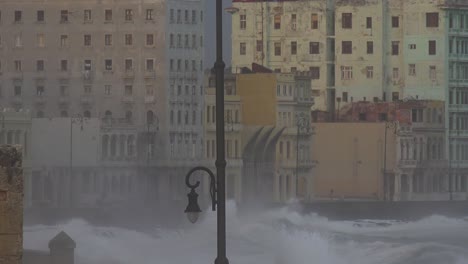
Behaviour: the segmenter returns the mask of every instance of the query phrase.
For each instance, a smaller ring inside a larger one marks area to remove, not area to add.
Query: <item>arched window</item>
[[[116,156],[117,139],[117,136],[116,135],[112,135],[111,137],[110,148],[110,154],[112,157]]]
[[[109,137],[108,135],[104,135],[102,138],[102,157],[104,158],[108,156]]]
[[[132,120],[132,112],[130,111],[126,111],[125,116],[125,118],[127,122],[131,122]]]
[[[149,110],[148,112],[147,110],[146,120],[147,124],[153,124],[154,120],[154,115],[153,111]]]
[[[64,110],[62,110],[60,114],[61,117],[68,117],[68,112]]]

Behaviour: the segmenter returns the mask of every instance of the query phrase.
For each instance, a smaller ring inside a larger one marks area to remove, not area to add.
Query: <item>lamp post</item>
[[[386,202],[388,194],[387,191],[388,187],[387,178],[387,170],[386,166],[387,154],[387,130],[390,129],[394,129],[394,134],[396,134],[396,129],[397,127],[396,122],[386,122],[385,126],[384,139],[384,151],[383,168],[382,172],[383,176],[383,198]]]
[[[191,222],[197,221],[198,212],[201,212],[197,202],[198,194],[194,191],[199,185],[199,181],[193,185],[189,183],[189,179],[193,172],[201,170],[207,172],[210,176],[210,191],[212,202],[212,210],[217,210],[217,255],[214,264],[228,264],[229,262],[226,256],[226,231],[225,186],[225,172],[226,166],[225,153],[224,108],[224,75],[225,63],[223,62],[222,41],[222,0],[216,0],[216,61],[214,65],[216,76],[216,138],[217,158],[215,163],[217,170],[217,175],[216,180],[213,172],[207,168],[203,167],[194,167],[186,176],[186,184],[191,190],[188,196],[189,203],[185,211]]]
[[[296,114],[296,124],[297,128],[296,141],[296,178],[295,183],[296,181],[295,193],[297,199],[298,195],[299,177],[299,144],[300,132],[305,130],[306,134],[310,132],[311,128],[308,116],[303,112]]]

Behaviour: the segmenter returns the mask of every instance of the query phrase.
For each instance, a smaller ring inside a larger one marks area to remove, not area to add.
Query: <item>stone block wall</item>
[[[13,146],[4,145],[0,147],[0,264],[18,264],[22,263],[23,225],[23,180],[21,166],[21,151]]]

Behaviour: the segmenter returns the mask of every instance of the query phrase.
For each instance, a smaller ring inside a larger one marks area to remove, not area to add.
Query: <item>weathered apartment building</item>
[[[46,1],[23,0],[19,1],[2,1],[0,12],[0,106],[17,110],[28,109],[34,118],[71,117],[70,126],[79,129],[69,129],[63,133],[79,133],[84,119],[99,118],[99,139],[97,145],[97,167],[118,170],[125,168],[131,171],[130,176],[148,175],[155,186],[170,181],[179,184],[186,170],[193,165],[195,157],[203,152],[203,126],[202,121],[203,99],[203,44],[204,32],[203,19],[204,1],[155,0],[135,1],[66,1],[50,0]],[[61,168],[59,175],[71,174],[71,168]],[[39,174],[48,172],[41,167]]]
[[[227,197],[242,202],[254,203],[260,201],[266,202],[279,201],[283,202],[299,194],[302,199],[310,199],[305,190],[309,190],[312,183],[310,171],[313,165],[310,161],[310,140],[311,132],[309,109],[314,104],[309,90],[311,77],[308,73],[277,73],[253,63],[252,67],[245,67],[237,74],[227,73],[225,77],[225,121],[227,169]],[[207,73],[207,91],[205,95],[205,137],[206,141],[205,154],[207,160],[214,160],[216,156],[215,123],[215,75]]]
[[[227,10],[233,15],[232,30],[232,65],[234,70],[254,62],[281,72],[301,71],[306,70],[310,71],[313,78],[311,88],[316,100],[315,109],[327,111],[331,119],[336,117],[336,109],[356,101],[396,101],[405,99],[441,100],[446,102],[444,124],[446,142],[444,146],[454,174],[465,175],[468,167],[468,126],[467,76],[468,59],[467,55],[468,27],[468,2],[460,0],[419,0],[415,1],[389,0],[341,0],[289,1],[233,0],[233,7]]]

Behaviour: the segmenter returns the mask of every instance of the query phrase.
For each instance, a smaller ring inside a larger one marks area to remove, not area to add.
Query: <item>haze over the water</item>
[[[332,221],[313,215],[302,216],[286,208],[263,212],[253,215],[242,217],[237,216],[235,203],[228,202],[227,214],[228,248],[228,257],[231,264],[412,264],[468,264],[468,219],[452,219],[441,216],[434,216],[415,222],[406,223],[393,221]],[[205,209],[206,216],[194,225],[187,225],[176,230],[156,228],[144,232],[114,227],[95,227],[82,220],[77,219],[58,226],[30,226],[25,228],[24,248],[47,250],[47,240],[63,229],[77,242],[76,255],[78,264],[179,264],[183,263],[198,264],[213,263],[216,255],[216,213]]]

